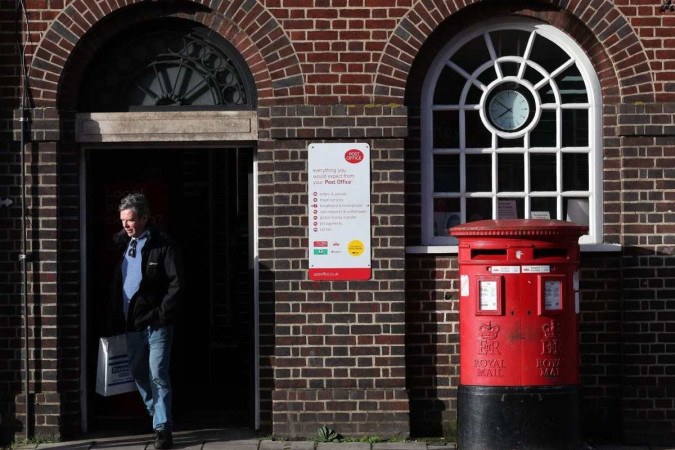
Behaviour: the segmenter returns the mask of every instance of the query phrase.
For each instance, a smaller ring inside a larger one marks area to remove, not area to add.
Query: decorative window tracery
[[[590,233],[582,238],[581,243],[601,242],[602,207],[599,81],[582,49],[570,38],[553,27],[525,19],[504,19],[481,25],[451,40],[437,55],[424,82],[422,104],[422,233],[424,245],[454,245],[447,229],[462,223],[485,219],[526,218],[545,218],[567,220],[589,225]]]
[[[146,110],[199,108],[206,109],[252,109],[256,106],[252,77],[243,60],[234,47],[221,37],[205,27],[177,20],[166,20],[150,25],[146,25],[124,33],[123,37],[115,39],[98,51],[85,74],[78,109],[84,112],[116,112]]]

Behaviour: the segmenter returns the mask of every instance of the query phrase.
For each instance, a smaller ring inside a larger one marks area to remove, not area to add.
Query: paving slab
[[[379,443],[373,444],[372,450],[427,450],[427,444],[419,442],[401,442],[399,443]]]
[[[280,441],[262,440],[260,444],[259,450],[315,450],[315,443],[310,441]]]
[[[258,450],[260,442],[257,440],[233,440],[229,441],[221,441],[205,442],[202,448],[205,450]]]
[[[86,441],[79,441],[64,443],[58,443],[40,444],[33,448],[42,449],[51,449],[53,450],[58,449],[87,450],[91,449],[93,445],[93,441],[88,440]]]
[[[650,446],[631,446],[617,445],[610,444],[606,445],[593,445],[591,448],[594,450],[650,450]]]
[[[17,450],[26,450],[39,448],[50,449],[64,449],[83,450],[87,450],[91,448],[92,441],[86,440],[88,441],[68,442],[69,443],[61,442],[56,442],[48,444],[26,444],[16,445],[10,448]]]
[[[174,433],[173,436],[173,440],[174,444],[172,448],[174,449],[189,450],[202,450],[204,446],[204,440],[200,438],[196,438],[190,435],[184,436],[178,435]],[[146,448],[154,450],[154,445],[150,445]]]
[[[145,450],[153,441],[154,434],[146,433],[148,434],[139,434],[123,436],[99,436],[91,438],[92,444],[90,448],[98,450],[102,449],[117,450]]]
[[[371,450],[371,444],[367,443],[348,443],[318,443],[316,449],[317,450]]]
[[[310,441],[285,441],[259,440],[251,430],[245,430],[202,429],[200,430],[187,430],[174,432],[174,449],[191,450],[456,450],[456,443],[395,442],[373,444],[357,442],[335,443],[317,443]],[[136,434],[124,436],[91,435],[83,439],[59,443],[25,444],[12,447],[17,450],[153,450],[153,434]],[[675,450],[675,446],[620,445],[620,444],[587,445],[589,450]]]
[[[153,448],[152,443],[152,437],[145,440],[129,441],[120,440],[114,441],[109,441],[101,442],[95,441],[90,449],[95,450],[145,450],[148,448]]]

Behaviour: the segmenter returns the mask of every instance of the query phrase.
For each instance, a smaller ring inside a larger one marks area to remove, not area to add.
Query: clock
[[[514,89],[506,89],[496,92],[488,101],[487,110],[489,120],[493,126],[502,131],[511,132],[520,129],[527,123],[530,118],[530,104],[524,94],[518,90]]]

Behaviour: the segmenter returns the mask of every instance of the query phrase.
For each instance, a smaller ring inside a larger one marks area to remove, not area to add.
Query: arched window
[[[453,245],[457,242],[448,235],[448,229],[459,224],[483,219],[542,218],[566,220],[589,225],[589,234],[581,238],[581,244],[602,242],[601,96],[598,78],[583,50],[568,36],[554,27],[525,19],[503,19],[478,25],[448,42],[435,58],[425,79],[422,94],[422,237],[425,245]]]
[[[232,45],[216,33],[201,25],[179,19],[165,19],[126,30],[119,36],[114,38],[96,53],[83,78],[83,84],[80,92],[78,110],[82,112],[110,112],[143,111],[162,109],[207,109],[250,110],[255,108],[256,99],[253,79],[243,59]]]

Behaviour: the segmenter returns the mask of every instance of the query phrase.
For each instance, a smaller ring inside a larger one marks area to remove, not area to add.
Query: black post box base
[[[473,450],[528,449],[539,450],[578,449],[580,445],[579,428],[579,386],[493,387],[460,385],[458,389],[457,407],[458,417],[458,450]]]

